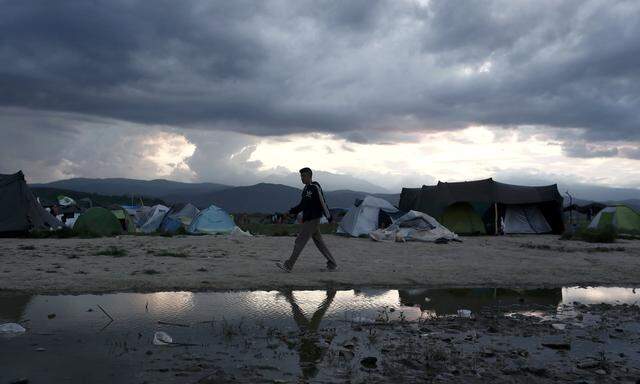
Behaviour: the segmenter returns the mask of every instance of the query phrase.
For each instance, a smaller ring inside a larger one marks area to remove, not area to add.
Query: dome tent
[[[200,211],[187,228],[187,232],[191,234],[207,234],[230,233],[233,231],[236,226],[228,213],[222,209],[214,205],[212,205],[204,210]]]
[[[78,234],[96,236],[107,236],[118,235],[122,233],[122,228],[120,222],[112,212],[104,208],[98,207],[94,207],[89,209],[78,218],[75,223],[73,229]]]
[[[590,224],[588,228],[593,229],[603,229],[609,226],[615,228],[618,233],[627,234],[640,234],[640,215],[631,208],[624,205],[617,205],[604,208],[597,214]]]
[[[170,209],[163,205],[159,204],[152,207],[148,213],[144,222],[140,227],[141,232],[148,233],[157,232],[165,216],[169,211]]]
[[[338,229],[338,233],[347,234],[356,237],[363,235],[367,235],[372,231],[376,230],[379,226],[380,216],[381,212],[389,215],[398,214],[399,210],[386,200],[371,196],[367,196],[359,203],[351,207],[340,223]]]
[[[182,209],[175,213],[170,213],[171,217],[180,221],[185,225],[189,225],[193,219],[197,216],[200,211],[199,209],[190,203],[187,203]]]

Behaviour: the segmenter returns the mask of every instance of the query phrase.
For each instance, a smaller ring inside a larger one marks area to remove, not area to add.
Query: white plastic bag
[[[471,316],[471,311],[467,309],[460,309],[457,311],[457,315],[460,317],[466,318],[470,318]]]
[[[169,345],[173,343],[172,337],[168,334],[167,333],[162,331],[157,331],[159,332],[155,332],[153,342],[154,345],[159,345],[163,346],[165,345]]]
[[[19,324],[15,323],[3,323],[5,324],[0,324],[0,333],[13,334],[22,333],[26,332],[26,329]]]

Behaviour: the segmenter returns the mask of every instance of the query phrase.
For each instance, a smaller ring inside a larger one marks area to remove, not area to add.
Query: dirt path
[[[426,243],[377,243],[367,239],[355,239],[326,235],[326,241],[340,264],[338,272],[322,272],[324,261],[311,242],[305,249],[293,274],[287,274],[275,268],[273,262],[288,256],[294,239],[290,237],[254,237],[230,238],[222,236],[180,237],[121,236],[116,238],[88,239],[0,239],[0,290],[36,293],[89,293],[126,291],[260,289],[346,287],[423,287],[428,288],[466,286],[541,287],[576,285],[599,285],[640,286],[640,241],[620,241],[614,244],[601,245],[558,240],[556,236],[464,237],[464,242],[441,245]],[[112,246],[127,250],[126,255],[118,257],[95,254]]]

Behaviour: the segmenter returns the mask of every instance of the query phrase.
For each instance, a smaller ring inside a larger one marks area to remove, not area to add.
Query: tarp
[[[504,234],[534,234],[549,233],[553,231],[538,207],[534,205],[508,205],[506,208],[504,220]]]
[[[338,233],[347,234],[356,237],[369,234],[372,231],[378,229],[380,211],[392,214],[400,211],[386,200],[371,196],[366,196],[359,205],[357,204],[350,208],[339,224]]]
[[[76,204],[75,200],[67,196],[62,195],[58,195],[60,196],[57,196],[58,203],[62,206],[67,206],[74,205]]]
[[[187,232],[191,234],[208,234],[227,233],[231,233],[235,227],[235,225],[229,214],[222,209],[212,204],[208,209],[203,210],[195,217],[187,228]]]
[[[563,199],[558,190],[557,185],[539,186],[520,186],[497,182],[490,178],[488,179],[465,182],[439,182],[434,186],[424,186],[420,188],[403,188],[400,199],[399,208],[404,211],[415,210],[426,213],[434,217],[441,218],[446,208],[456,203],[463,202],[471,203],[475,207],[485,207],[484,212],[477,212],[482,218],[486,215],[488,223],[495,223],[495,215],[490,208],[495,204],[499,205],[502,212],[505,205],[537,205],[555,234],[560,233],[564,230],[562,215],[562,205]]]
[[[165,216],[169,212],[169,208],[163,205],[159,204],[152,207],[149,213],[147,213],[145,222],[140,226],[140,231],[144,233],[150,233],[158,231],[159,228]]]
[[[84,235],[99,236],[109,236],[121,234],[122,230],[121,224],[111,211],[101,207],[94,207],[89,209],[76,220],[73,228],[74,232]]]
[[[612,226],[616,229],[618,233],[640,235],[640,215],[630,207],[623,205],[617,205],[604,208],[597,214],[588,227],[594,229],[603,229],[608,226]]]
[[[64,225],[48,212],[40,205],[27,185],[23,173],[20,171],[11,175],[0,175],[0,234],[6,235],[23,233],[36,230],[47,230],[60,228]]]
[[[458,236],[443,226],[434,218],[424,213],[411,210],[396,220],[392,225],[385,229],[380,229],[370,232],[370,236],[373,240],[380,241],[415,241],[432,242],[440,239],[453,240],[457,240]]]

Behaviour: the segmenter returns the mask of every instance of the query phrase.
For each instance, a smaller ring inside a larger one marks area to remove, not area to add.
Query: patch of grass
[[[29,232],[26,236],[28,238],[67,238],[76,237],[77,235],[72,229],[67,227],[62,228],[57,230],[51,231],[47,231],[45,230]]]
[[[181,252],[165,250],[161,250],[159,251],[155,251],[151,253],[155,255],[155,256],[162,257],[169,257],[186,258],[190,255],[189,254],[185,252]]]
[[[127,255],[128,253],[126,249],[115,247],[117,246],[110,246],[106,248],[97,252],[96,255],[108,256],[117,257],[123,257]]]
[[[527,243],[525,244],[521,244],[520,247],[523,248],[531,249],[544,250],[552,250],[552,248],[550,245],[544,244],[537,244]]]
[[[608,227],[595,229],[591,228],[581,228],[572,233],[566,232],[562,235],[560,239],[565,240],[574,240],[583,241],[591,243],[613,243],[618,237],[616,229],[612,226],[606,226]]]

